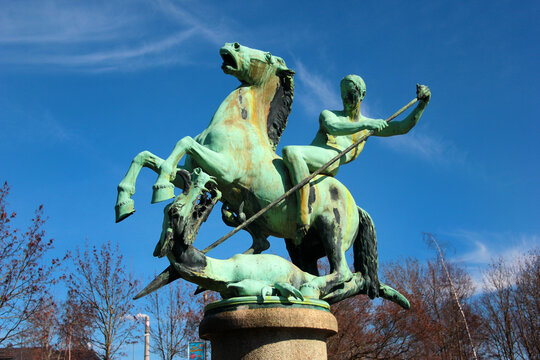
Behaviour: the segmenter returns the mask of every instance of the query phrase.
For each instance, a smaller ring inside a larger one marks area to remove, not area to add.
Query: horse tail
[[[359,216],[359,225],[353,247],[354,259],[354,267],[356,272],[360,272],[365,281],[365,288],[368,296],[373,299],[379,296],[380,285],[378,275],[378,266],[377,243],[375,228],[372,220],[368,213],[359,207],[358,208]]]

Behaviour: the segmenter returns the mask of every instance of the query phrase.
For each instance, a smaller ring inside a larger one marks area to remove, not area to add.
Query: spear
[[[253,215],[251,217],[231,231],[204,249],[202,252],[206,253],[219,245],[244,228],[252,223],[270,209],[299,189],[310,182],[315,177],[320,174],[343,156],[359,145],[372,135],[375,133],[371,130],[354,143],[342,151],[329,161],[310,175],[301,181],[265,207]],[[391,121],[402,113],[418,101],[416,97],[384,121],[388,122],[387,123]]]

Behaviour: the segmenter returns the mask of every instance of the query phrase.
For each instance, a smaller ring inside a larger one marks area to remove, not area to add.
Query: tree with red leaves
[[[337,318],[339,326],[339,333],[328,340],[328,359],[437,359],[441,360],[452,359],[473,359],[468,336],[455,300],[456,293],[467,319],[474,343],[478,345],[482,340],[480,314],[473,308],[471,299],[474,292],[471,279],[465,271],[455,264],[447,262],[446,267],[453,283],[451,287],[445,270],[440,261],[428,261],[424,264],[414,259],[386,264],[381,273],[385,282],[405,295],[411,303],[411,310],[405,310],[388,301],[371,301],[364,296],[357,296],[333,305],[332,312]]]
[[[50,360],[54,358],[57,353],[56,339],[59,331],[58,314],[58,307],[52,296],[48,295],[42,298],[39,302],[38,308],[29,317],[24,335],[26,346],[30,345],[38,351],[40,356],[40,360]]]
[[[92,332],[92,312],[88,303],[82,300],[72,291],[68,291],[67,299],[63,304],[59,321],[59,348],[63,351],[65,360],[75,360],[74,354],[88,352],[89,340],[89,336]]]
[[[396,315],[389,312],[383,316],[388,317],[389,322],[396,331],[395,337],[402,339],[407,351],[399,358],[416,359],[474,359],[475,355],[470,344],[471,339],[476,348],[483,340],[483,335],[481,331],[481,315],[473,305],[474,286],[468,273],[456,263],[448,262],[443,266],[440,258],[421,263],[413,259],[388,264],[384,270],[384,277],[387,283],[406,295],[411,303],[411,310],[407,311],[396,310]],[[467,319],[468,327],[464,325],[462,312]],[[390,321],[399,318],[401,312],[401,321]],[[458,299],[460,306],[457,305],[456,298]],[[387,312],[383,309],[383,314]]]
[[[50,263],[45,260],[45,256],[53,247],[53,240],[46,240],[43,228],[45,221],[42,204],[36,211],[35,215],[27,229],[23,232],[11,226],[16,217],[16,213],[8,210],[6,201],[9,191],[9,184],[5,183],[0,189],[0,345],[13,342],[23,331],[23,325],[40,306],[42,298],[49,286],[57,280],[53,276],[54,271],[60,263],[59,259],[52,259]]]

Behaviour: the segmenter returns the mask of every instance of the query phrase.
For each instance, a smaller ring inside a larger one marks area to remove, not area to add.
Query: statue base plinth
[[[264,298],[252,296],[234,298],[212,303],[205,308],[205,315],[199,327],[200,337],[211,341],[212,360],[278,360],[285,359],[312,360],[327,359],[326,339],[337,333],[337,322],[334,316],[330,313],[328,304],[324,301],[316,300],[297,301],[275,296]]]

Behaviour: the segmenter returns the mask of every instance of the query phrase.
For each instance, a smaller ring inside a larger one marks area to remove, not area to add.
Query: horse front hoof
[[[161,183],[157,183],[153,185],[153,190],[152,203],[156,203],[171,199],[175,197],[174,192],[174,185],[170,183],[160,184]]]
[[[123,220],[131,215],[135,212],[134,204],[134,200],[130,199],[128,199],[123,201],[116,204],[115,207],[116,223],[117,223]]]

